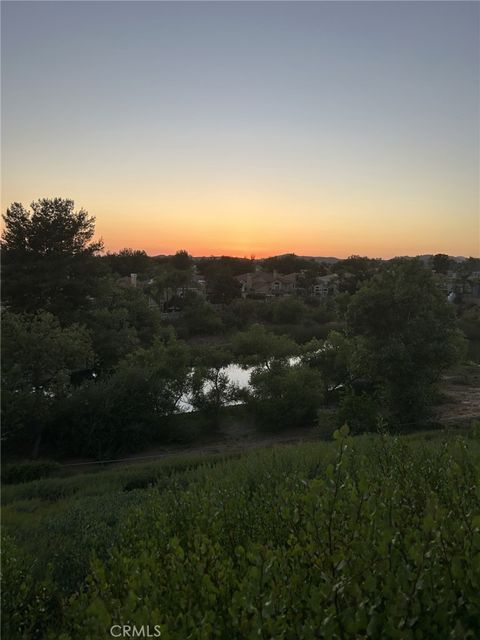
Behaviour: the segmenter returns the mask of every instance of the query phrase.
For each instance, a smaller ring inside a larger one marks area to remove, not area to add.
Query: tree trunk
[[[42,439],[43,432],[43,428],[39,426],[36,431],[36,433],[33,447],[32,452],[32,457],[33,459],[37,459],[39,455],[40,447]]]

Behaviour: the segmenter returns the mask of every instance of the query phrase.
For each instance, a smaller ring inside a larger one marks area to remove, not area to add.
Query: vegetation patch
[[[112,624],[159,624],[164,638],[352,638],[476,638],[480,614],[480,449],[476,432],[468,439],[436,433],[406,437],[386,435],[350,437],[344,427],[335,433],[335,442],[282,447],[248,453],[232,459],[218,457],[173,461],[80,475],[60,482],[76,482],[80,490],[52,506],[38,507],[19,528],[12,517],[17,502],[10,503],[4,515],[8,540],[5,547],[3,631],[8,638],[106,638]],[[96,497],[83,497],[82,485],[87,493],[94,482],[99,491]]]

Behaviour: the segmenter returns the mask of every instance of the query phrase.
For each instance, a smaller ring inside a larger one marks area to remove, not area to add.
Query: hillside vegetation
[[[163,639],[243,639],[478,638],[480,631],[480,448],[478,439],[436,433],[397,437],[384,434],[351,438],[345,428],[337,431],[333,442],[264,449],[233,457],[193,457],[64,477],[60,476],[5,487],[3,495],[5,540],[3,633],[7,639],[50,638],[93,640],[110,637],[111,625],[159,625]]]
[[[102,243],[95,240],[95,218],[69,200],[42,198],[27,208],[16,202],[5,211],[2,244],[3,323],[2,330],[3,631],[8,640],[95,640],[114,637],[160,637],[167,640],[450,639],[480,638],[480,449],[474,423],[469,438],[439,431],[445,423],[459,433],[478,417],[478,364],[474,364],[480,305],[479,258],[459,262],[439,253],[428,262],[407,258],[380,260],[355,256],[327,264],[291,255],[262,259],[194,258],[184,251],[157,259],[130,248],[102,256]],[[134,464],[132,455],[164,455],[189,445],[190,455],[143,465]],[[311,443],[238,453],[238,449],[303,437]],[[130,466],[105,469],[99,465],[113,458],[130,459]],[[73,474],[66,469],[77,463],[95,466],[96,471]],[[244,386],[228,374],[231,367],[249,377]],[[208,447],[223,448],[225,455],[205,456]]]
[[[246,425],[273,431],[315,425],[320,411],[336,410],[335,427],[347,422],[354,433],[363,433],[386,421],[392,429],[407,431],[422,429],[434,423],[441,379],[454,367],[475,359],[479,334],[480,260],[472,257],[460,263],[440,253],[427,260],[403,258],[380,260],[355,255],[327,265],[291,254],[258,261],[232,257],[195,259],[185,251],[156,259],[139,250],[124,249],[114,254],[101,254],[102,243],[95,240],[95,218],[66,198],[42,198],[27,207],[14,202],[3,215],[2,252],[3,319],[2,324],[2,393],[3,459],[50,457],[56,461],[80,457],[101,460],[172,443],[197,442],[218,431],[224,409],[239,401],[247,408]],[[232,365],[252,366],[248,389],[240,388],[225,372]],[[185,404],[195,411],[194,420],[184,414]]]

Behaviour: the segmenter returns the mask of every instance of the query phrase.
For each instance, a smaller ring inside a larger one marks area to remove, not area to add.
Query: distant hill
[[[339,261],[341,259],[334,257],[312,256],[305,256],[294,254],[297,258],[312,260],[317,262],[334,263]],[[228,257],[226,253],[221,255],[197,256],[192,256],[194,260],[208,259],[224,257]],[[161,255],[150,256],[153,258],[166,258],[171,257],[175,254],[159,254]],[[289,253],[272,256],[267,256],[270,258],[282,258],[294,255]],[[259,262],[265,258],[257,258],[255,261]],[[243,257],[238,259],[244,259]]]
[[[332,264],[338,262],[343,259],[330,256],[327,257],[323,256],[310,256],[293,254],[298,258],[309,260],[313,260],[320,263],[322,262]],[[424,254],[415,256],[425,263],[430,261],[434,254]],[[456,262],[463,262],[468,259],[464,256],[448,256]],[[192,256],[196,260],[211,258],[220,258],[221,256],[211,256]],[[153,258],[165,258],[173,256],[175,254],[159,254],[161,255],[151,256]],[[274,256],[268,256],[271,257],[282,258],[294,255],[290,253],[282,254]],[[403,256],[395,256],[398,258],[408,258],[412,256],[405,255]],[[256,259],[256,261],[260,261],[262,259]]]
[[[295,254],[296,257],[299,258],[309,260],[313,260],[317,262],[334,263],[339,261],[341,259],[334,257],[312,256],[299,255]],[[293,255],[291,254],[282,254],[275,256],[270,256],[273,257],[282,258],[287,257]]]
[[[429,262],[433,257],[434,254],[423,254],[421,255],[415,256],[425,263]],[[466,260],[467,258],[463,256],[450,256],[449,254],[449,258],[457,262],[462,262]],[[408,257],[410,256],[406,256],[404,257]]]

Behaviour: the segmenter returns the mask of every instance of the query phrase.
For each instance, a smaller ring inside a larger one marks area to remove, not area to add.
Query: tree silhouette
[[[62,317],[85,305],[94,294],[101,265],[93,256],[103,248],[103,241],[93,241],[95,229],[95,218],[82,209],[75,211],[73,200],[57,198],[51,199],[44,198],[32,203],[28,211],[21,203],[13,203],[3,216],[5,226],[2,236],[3,296],[6,305],[13,310],[33,312],[42,309],[50,311]]]

